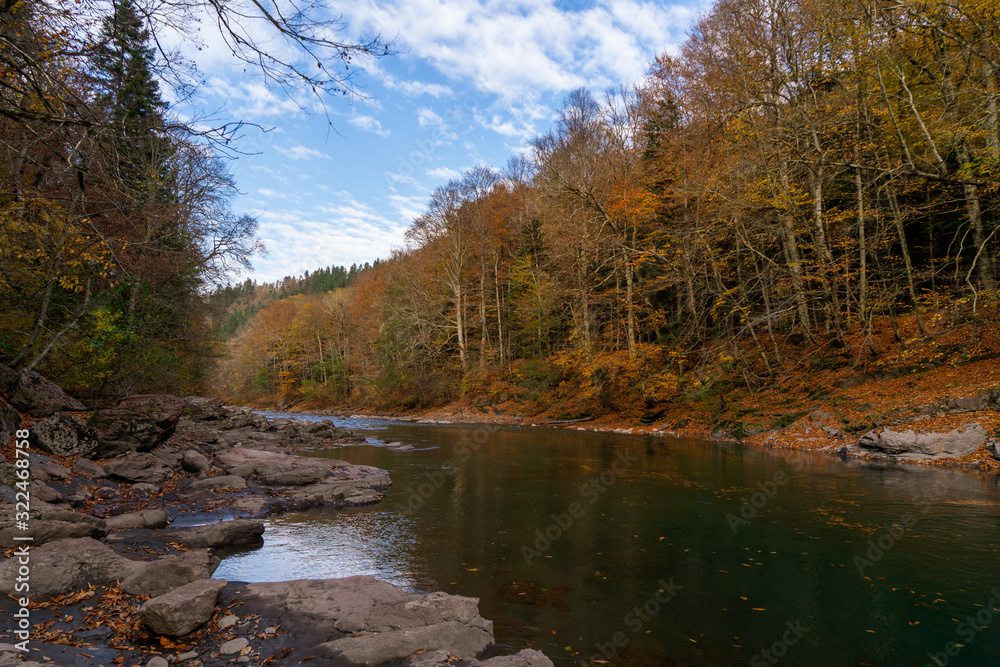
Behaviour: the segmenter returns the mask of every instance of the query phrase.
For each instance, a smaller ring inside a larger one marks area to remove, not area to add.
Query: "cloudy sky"
[[[324,113],[308,100],[299,105],[226,58],[209,44],[197,57],[207,84],[199,101],[206,109],[225,108],[225,116],[272,128],[267,132],[248,131],[240,149],[257,154],[241,157],[231,165],[241,192],[233,208],[256,216],[269,254],[256,260],[253,278],[263,283],[323,266],[370,262],[402,246],[404,229],[423,211],[432,189],[479,163],[502,167],[510,155],[524,149],[531,138],[550,129],[556,112],[567,92],[582,86],[598,94],[617,85],[640,80],[655,54],[676,49],[707,3],[694,1],[677,4],[630,0],[333,0],[329,3],[348,25],[344,38],[377,33],[394,40],[398,54],[367,64],[355,81],[367,99],[331,99]]]

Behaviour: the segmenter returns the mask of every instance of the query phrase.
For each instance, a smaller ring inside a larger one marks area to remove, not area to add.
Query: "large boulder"
[[[160,534],[159,539],[175,541],[187,548],[206,549],[216,549],[224,547],[238,547],[259,544],[265,529],[263,521],[240,519],[194,527],[174,530]]]
[[[122,514],[110,517],[106,521],[107,529],[112,530],[149,529],[160,529],[165,527],[168,523],[168,518],[166,513],[162,508]]]
[[[161,460],[151,454],[134,454],[128,457],[109,461],[104,467],[106,474],[110,477],[134,483],[138,482],[142,483],[159,484],[174,476],[174,471],[163,465]]]
[[[330,460],[304,457],[253,449],[235,447],[216,454],[215,463],[229,469],[232,474],[247,478],[254,476],[258,477],[262,483],[269,485],[285,485],[300,486],[314,483],[332,474],[336,463]]]
[[[121,581],[121,588],[128,593],[134,595],[148,595],[154,597],[165,594],[192,582],[210,578],[220,563],[220,559],[206,549],[202,549],[164,557],[156,560],[140,562],[131,574]]]
[[[903,459],[932,459],[959,457],[969,454],[986,444],[988,437],[986,430],[975,421],[947,433],[921,432],[912,430],[900,431],[885,428],[880,431],[872,430],[859,438],[859,445],[863,448],[871,449]]]
[[[30,441],[33,446],[42,451],[60,456],[89,457],[97,450],[96,432],[76,416],[57,414],[35,424],[30,431]]]
[[[30,412],[44,406],[49,405],[57,406],[59,410],[80,411],[85,411],[86,407],[78,400],[67,395],[64,391],[51,381],[34,371],[26,370],[20,372],[14,389],[10,391],[10,404],[21,412]]]
[[[183,399],[170,395],[136,395],[124,399],[114,408],[96,411],[90,420],[90,425],[97,429],[99,439],[98,454],[99,458],[116,456],[129,451],[148,451],[169,438],[175,430],[185,404]]]
[[[145,624],[154,632],[161,635],[176,636],[183,636],[210,620],[220,593],[225,587],[227,582],[223,580],[205,579],[187,584],[170,592],[150,599],[140,607],[140,615]]]
[[[248,584],[245,596],[279,611],[286,618],[291,632],[314,635],[323,634],[330,638],[308,651],[330,665],[380,665],[390,661],[401,660],[419,651],[445,650],[464,657],[474,657],[493,644],[492,623],[479,616],[477,599],[438,593],[425,594],[411,593],[368,576],[357,576],[342,579],[314,580]]]
[[[109,547],[92,538],[83,537],[74,539],[63,539],[50,542],[30,551],[30,591],[32,600],[44,601],[60,595],[80,590],[90,585],[107,586],[126,578],[140,568],[141,564],[120,556]],[[0,567],[0,593],[14,594],[19,563],[19,558],[8,558]]]

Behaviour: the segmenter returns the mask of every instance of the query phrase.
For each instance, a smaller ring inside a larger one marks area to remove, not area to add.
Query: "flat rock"
[[[0,547],[7,548],[14,548],[25,543],[14,538],[28,536],[32,537],[31,546],[37,546],[58,540],[87,537],[98,539],[107,535],[108,530],[101,526],[85,523],[31,519],[28,523],[28,530],[24,531],[18,529],[13,519],[0,521]]]
[[[207,549],[216,549],[224,547],[232,547],[253,545],[259,543],[265,529],[264,522],[259,520],[242,519],[233,520],[193,527],[169,530],[159,534],[159,539],[166,541],[175,541],[188,548]]]
[[[239,447],[234,447],[216,454],[215,463],[229,470],[233,474],[246,478],[257,477],[266,485],[279,485],[302,486],[315,483],[333,474],[339,463],[347,464],[343,462],[297,456],[275,452]]]
[[[130,482],[139,482],[159,484],[174,476],[174,471],[163,465],[161,460],[150,454],[134,454],[127,457],[110,461],[104,467],[106,473],[110,477]]]
[[[189,583],[167,593],[150,599],[140,607],[140,615],[144,623],[157,634],[172,636],[183,636],[205,623],[212,617],[218,597],[227,584],[225,580],[206,579]]]
[[[224,655],[232,655],[240,653],[245,648],[249,645],[249,641],[245,638],[240,637],[226,642],[220,646],[219,652]]]
[[[168,518],[166,512],[160,509],[153,509],[136,512],[117,515],[106,519],[106,523],[109,530],[122,530],[143,528],[154,529],[164,528],[168,523]]]
[[[42,601],[85,588],[89,585],[107,586],[123,579],[140,569],[141,565],[117,554],[111,548],[92,538],[85,537],[73,539],[62,539],[50,542],[32,550],[30,556],[31,578],[31,599]],[[0,592],[13,594],[18,563],[16,558],[11,558],[0,564]]]
[[[121,581],[121,588],[132,595],[148,595],[154,597],[162,595],[192,582],[210,578],[220,563],[220,559],[205,548],[176,555],[167,556],[156,560],[138,562],[132,573]]]
[[[872,449],[904,459],[916,459],[961,457],[973,452],[986,443],[988,438],[986,430],[975,421],[947,433],[921,432],[912,430],[896,431],[888,428],[870,431],[861,437],[858,444],[863,448]]]
[[[282,626],[333,637],[310,650],[330,665],[379,665],[392,660],[400,660],[421,650],[446,650],[457,655],[474,657],[493,643],[492,623],[479,616],[477,599],[438,593],[424,594],[410,593],[369,576],[357,576],[342,579],[314,580],[248,584],[245,595],[267,606],[278,609],[290,619]]]
[[[101,479],[107,476],[103,467],[85,458],[82,458],[75,461],[71,468],[72,472],[78,475],[92,479]]]
[[[76,416],[57,414],[35,424],[31,429],[29,439],[33,447],[54,455],[89,457],[96,451],[98,445],[95,431]]]
[[[245,488],[247,484],[245,479],[237,475],[223,475],[221,476],[209,477],[197,480],[191,483],[190,488],[195,489],[236,489]]]
[[[166,440],[175,430],[185,404],[184,400],[176,396],[151,394],[131,396],[123,400],[114,408],[96,411],[89,422],[98,432],[99,445],[97,451],[100,458],[116,456],[129,451],[148,451]]]
[[[69,469],[55,462],[48,462],[32,465],[31,470],[32,475],[36,478],[45,481],[65,481],[70,479],[71,473]]]
[[[69,396],[57,385],[35,371],[25,370],[19,373],[17,383],[10,396],[10,403],[13,407],[22,412],[30,412],[40,407],[50,404],[56,405],[60,410],[79,411],[85,411],[86,407],[78,400]]]

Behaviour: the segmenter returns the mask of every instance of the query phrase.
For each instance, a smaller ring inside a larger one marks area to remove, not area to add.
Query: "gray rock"
[[[19,530],[13,520],[3,520],[0,529],[0,548],[14,548],[25,543],[15,539],[15,537],[32,536],[31,546],[37,546],[58,540],[87,537],[98,539],[107,535],[108,530],[100,526],[91,524],[61,521],[50,521],[32,518],[28,523],[28,531]]]
[[[245,546],[258,543],[263,535],[265,528],[263,521],[241,519],[170,531],[163,534],[161,539],[175,540],[187,548],[212,549],[227,547]]]
[[[195,651],[190,651],[188,652],[182,653],[176,656],[176,662],[183,662],[195,659],[198,657],[199,653]]]
[[[971,397],[963,397],[949,400],[947,405],[948,409],[954,412],[971,412],[987,410],[990,406],[990,396],[987,394]]]
[[[245,488],[247,484],[244,478],[236,475],[222,475],[224,476],[209,477],[192,482],[191,489],[236,489]]]
[[[155,656],[146,663],[146,667],[169,667],[169,662],[161,656]]]
[[[168,523],[168,518],[166,512],[160,509],[152,509],[110,517],[106,520],[106,524],[109,530],[122,530],[146,528],[149,529],[157,529],[164,528]]]
[[[236,625],[239,619],[233,615],[228,615],[219,620],[218,627],[222,630],[228,629]]]
[[[57,414],[34,425],[30,433],[30,441],[34,447],[51,454],[61,456],[74,456],[89,457],[97,450],[96,432],[76,416]]]
[[[262,483],[269,485],[285,485],[300,486],[314,483],[330,475],[336,466],[331,460],[316,459],[238,447],[233,447],[216,455],[215,462],[229,469],[234,474],[245,478],[253,476],[259,477]]]
[[[199,452],[193,450],[189,450],[184,453],[181,465],[184,470],[191,473],[200,473],[208,470],[211,465],[209,459]]]
[[[246,664],[250,662],[250,657],[246,655],[242,655],[235,661],[239,664]]]
[[[175,430],[184,406],[184,400],[172,395],[139,395],[126,398],[114,408],[95,412],[89,424],[97,429],[99,441],[98,454],[100,458],[116,456],[129,451],[146,451],[165,441]]]
[[[60,595],[80,590],[90,585],[106,586],[126,578],[142,566],[138,563],[127,559],[114,552],[111,548],[92,538],[63,539],[50,542],[31,551],[31,596],[33,600],[45,601]],[[13,594],[18,563],[16,558],[11,558],[0,564],[0,592]]]
[[[52,667],[52,663],[44,663],[29,659],[25,659],[25,654],[16,648],[14,643],[5,642],[0,645],[0,667]]]
[[[437,593],[427,594],[409,593],[367,575],[339,579],[248,584],[246,596],[291,615],[297,629],[330,634],[331,628],[341,634],[312,649],[313,653],[333,664],[378,665],[390,661],[403,659],[419,650],[445,650],[461,656],[475,656],[493,643],[492,623],[479,616],[477,599]]]
[[[150,599],[140,607],[140,615],[144,623],[157,634],[172,636],[183,636],[210,620],[219,596],[227,582],[223,580],[206,579],[189,583],[165,594]]]
[[[995,460],[1000,460],[1000,442],[993,442],[993,456]]]
[[[131,490],[136,493],[141,493],[149,495],[155,495],[159,493],[161,489],[161,487],[155,484],[147,483],[136,483],[132,485]]]
[[[226,642],[220,646],[219,652],[224,655],[232,655],[240,653],[245,648],[249,645],[249,641],[245,638],[240,637]]]
[[[55,462],[50,462],[31,466],[31,472],[34,477],[46,481],[53,481],[57,480],[62,481],[69,480],[71,476],[69,469]]]
[[[10,396],[10,402],[12,406],[22,412],[30,412],[44,405],[53,404],[58,406],[60,410],[79,411],[85,411],[86,407],[79,401],[69,396],[55,384],[35,371],[24,370],[19,374],[16,386]]]
[[[947,433],[921,432],[910,430],[900,432],[885,428],[880,432],[873,430],[861,436],[858,443],[861,447],[875,450],[904,459],[946,458],[963,456],[973,452],[986,443],[989,434],[976,421]]]
[[[34,500],[40,500],[44,502],[51,503],[59,502],[62,498],[62,494],[54,488],[41,481],[35,480],[29,486],[29,495]]]
[[[18,379],[18,373],[4,364],[0,364],[0,394],[5,393],[15,387]]]
[[[106,477],[106,473],[103,467],[87,459],[81,458],[74,462],[71,469],[73,473],[94,480]]]
[[[161,483],[174,476],[174,472],[169,468],[165,467],[157,457],[149,454],[134,454],[129,457],[110,461],[105,465],[105,470],[108,476],[130,482],[142,482],[156,484]]]
[[[165,557],[151,561],[140,562],[134,572],[121,581],[121,588],[129,594],[140,595],[159,596],[192,582],[210,578],[220,563],[220,559],[206,549],[202,549]]]

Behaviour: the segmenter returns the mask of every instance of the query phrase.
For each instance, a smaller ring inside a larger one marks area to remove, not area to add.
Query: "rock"
[[[212,617],[218,597],[227,584],[225,580],[206,579],[189,583],[165,594],[150,599],[141,606],[139,612],[144,623],[157,634],[171,636],[183,636],[205,623]]]
[[[45,663],[25,658],[25,654],[15,647],[12,639],[11,641],[0,644],[0,667],[52,667],[53,662]]]
[[[192,421],[215,421],[223,419],[229,416],[229,411],[224,408],[220,400],[213,398],[193,396],[185,396],[182,417]]]
[[[19,413],[2,401],[0,401],[0,444],[7,444],[15,433],[19,428],[21,418]]]
[[[188,548],[207,549],[216,549],[224,547],[234,547],[252,545],[259,543],[265,529],[264,522],[259,520],[237,519],[212,524],[169,531],[161,535],[160,539],[175,541]]]
[[[80,458],[73,463],[71,470],[78,475],[92,479],[101,479],[107,476],[103,467],[87,459]]]
[[[993,442],[993,456],[995,460],[1000,460],[1000,442]]]
[[[34,464],[31,468],[32,476],[43,481],[52,481],[56,480],[65,481],[70,479],[71,475],[70,470],[60,464],[53,462]]]
[[[986,410],[991,407],[991,397],[987,394],[971,397],[963,397],[949,400],[947,404],[948,409],[954,412],[973,412]]]
[[[125,458],[109,461],[105,466],[106,473],[110,477],[130,482],[142,482],[156,484],[166,481],[174,476],[174,471],[162,465],[161,461],[153,455],[147,454],[135,454]]]
[[[195,651],[189,651],[176,656],[176,662],[183,662],[195,659],[198,657],[199,653]]]
[[[189,450],[184,453],[181,464],[182,468],[186,471],[192,473],[198,473],[203,472],[209,469],[211,465],[207,457],[200,453],[194,450]]]
[[[219,620],[218,625],[219,629],[223,630],[227,629],[236,625],[239,619],[233,615],[228,615]]]
[[[224,476],[209,477],[192,482],[190,488],[195,489],[236,489],[245,488],[247,484],[244,478],[236,475],[222,475]]]
[[[59,410],[80,411],[85,411],[86,407],[79,401],[69,396],[55,384],[35,371],[25,370],[19,374],[16,385],[10,396],[10,405],[22,412],[30,412],[44,405],[51,404],[58,406]]]
[[[31,582],[31,596],[33,600],[44,601],[60,595],[80,590],[90,585],[106,586],[126,578],[142,566],[138,563],[127,559],[114,552],[111,548],[92,538],[63,539],[50,542],[32,550],[30,554]],[[11,558],[0,564],[0,592],[13,594],[18,563],[16,558]]]
[[[183,399],[170,395],[136,395],[124,399],[115,408],[96,411],[90,421],[90,425],[98,430],[98,454],[100,458],[116,456],[132,450],[146,451],[165,441],[174,432],[185,404]]]
[[[289,615],[291,621],[285,626],[297,631],[324,634],[332,638],[310,650],[328,664],[375,665],[403,659],[419,650],[446,650],[457,655],[474,656],[493,644],[492,623],[479,616],[477,599],[439,593],[425,594],[409,593],[368,576],[357,576],[342,579],[314,580],[248,584],[246,588],[246,596]]]
[[[169,667],[169,662],[161,656],[155,656],[146,663],[146,667]]]
[[[146,528],[149,529],[157,529],[164,528],[168,523],[168,518],[166,512],[160,509],[154,509],[137,512],[124,514],[107,518],[106,523],[109,530],[120,530]]]
[[[220,646],[219,652],[224,655],[232,655],[240,653],[245,648],[249,645],[249,641],[245,638],[240,637],[226,642]]]
[[[862,448],[872,449],[904,459],[947,458],[964,456],[976,450],[987,442],[988,435],[985,429],[975,421],[948,433],[922,432],[911,430],[900,432],[885,428],[880,432],[873,430],[861,436],[858,443]]]
[[[47,503],[52,503],[59,502],[62,498],[62,494],[54,488],[41,481],[33,481],[29,486],[29,495],[34,500],[40,500]]]
[[[121,588],[129,594],[138,595],[160,596],[192,582],[210,578],[221,561],[207,549],[202,549],[160,558],[156,560],[136,563],[133,573],[121,581]]]
[[[314,483],[330,475],[335,467],[335,461],[309,458],[259,450],[237,447],[233,447],[216,455],[215,462],[228,469],[234,474],[245,478],[258,475],[262,483],[269,485],[285,485],[300,486]]]
[[[0,364],[0,395],[7,392],[15,387],[18,379],[18,373],[4,364]]]
[[[139,493],[149,495],[155,495],[159,493],[161,489],[161,487],[155,484],[147,483],[136,483],[132,485],[131,490],[135,493]]]
[[[58,540],[87,537],[98,539],[107,535],[108,531],[103,525],[63,521],[54,521],[32,518],[28,523],[28,531],[18,530],[11,514],[8,518],[0,519],[0,548],[14,548],[25,543],[14,538],[20,536],[32,536],[31,546],[37,546]]]
[[[246,655],[242,655],[235,661],[239,664],[246,664],[250,662],[250,657]]]
[[[97,450],[96,432],[76,416],[57,414],[34,425],[30,431],[30,441],[33,447],[54,455],[63,456],[74,456],[89,457]]]

